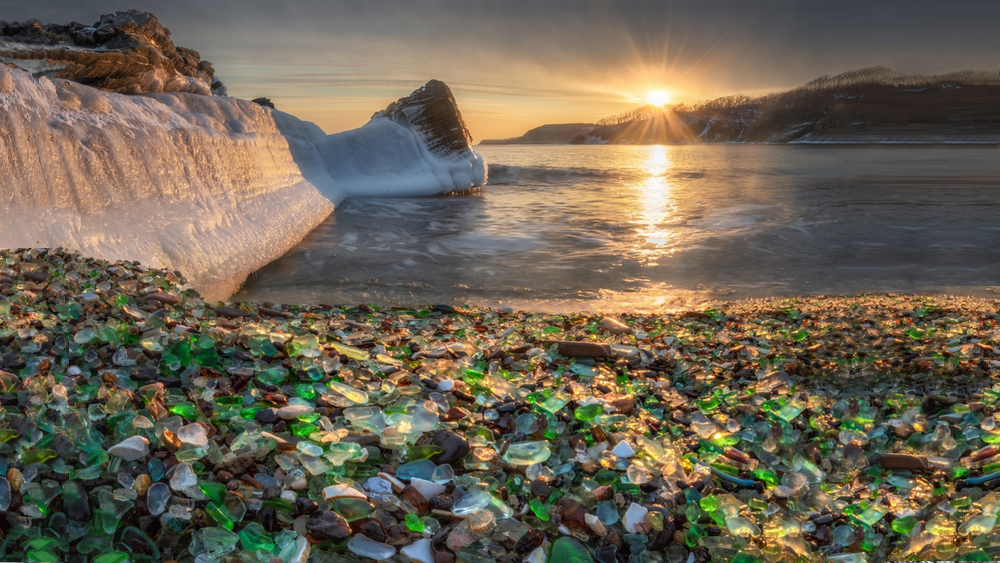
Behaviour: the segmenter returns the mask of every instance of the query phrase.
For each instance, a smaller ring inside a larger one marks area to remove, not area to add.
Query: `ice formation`
[[[0,247],[66,247],[110,260],[137,260],[147,265],[181,270],[206,297],[223,299],[232,293],[249,273],[282,255],[329,215],[337,203],[349,196],[426,195],[471,189],[486,183],[486,167],[481,157],[467,145],[437,146],[422,129],[407,126],[389,116],[378,116],[360,129],[327,136],[318,126],[241,99],[181,93],[162,93],[133,96],[111,93],[61,79],[33,78],[30,73],[0,65]],[[452,120],[467,134],[456,109]]]

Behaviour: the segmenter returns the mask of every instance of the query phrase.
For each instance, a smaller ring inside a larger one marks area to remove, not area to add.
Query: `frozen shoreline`
[[[27,72],[0,65],[0,149],[0,177],[0,247],[64,247],[112,260],[138,260],[149,266],[183,270],[208,297],[223,298],[232,294],[248,274],[282,255],[327,217],[338,203],[357,194],[382,197],[426,195],[471,189],[485,183],[486,166],[472,148],[435,153],[428,150],[428,131],[382,116],[355,130],[328,136],[315,125],[244,100],[195,94],[163,93],[133,96],[111,93],[66,81],[33,78]],[[464,128],[455,105],[452,117]]]

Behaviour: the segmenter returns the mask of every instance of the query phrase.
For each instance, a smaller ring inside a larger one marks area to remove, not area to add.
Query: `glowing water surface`
[[[700,306],[723,300],[761,296],[889,291],[995,295],[1000,280],[1000,155],[994,147],[808,147],[753,145],[700,146],[480,146],[490,166],[490,184],[475,194],[451,197],[349,200],[293,250],[253,275],[236,298],[256,301],[389,304],[464,303],[550,310],[648,310]]]

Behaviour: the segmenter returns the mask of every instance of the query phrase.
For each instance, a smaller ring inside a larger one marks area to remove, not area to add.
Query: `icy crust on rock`
[[[458,158],[452,155],[441,156],[433,154],[419,134],[389,119],[375,118],[361,128],[329,136],[320,142],[320,153],[330,156],[323,161],[341,197],[404,196],[422,196],[466,190],[486,184],[486,166],[482,156],[470,149],[466,158]]]
[[[471,148],[472,140],[452,93],[446,84],[438,80],[431,80],[410,95],[390,104],[385,110],[375,113],[369,123],[358,129],[330,136],[323,144],[323,153],[337,157],[325,159],[328,171],[347,196],[377,195],[426,195],[466,189],[485,185],[487,173],[485,162],[479,153]]]
[[[171,92],[128,97],[63,80],[36,79],[26,72],[0,65],[0,247],[65,247],[108,260],[137,260],[150,266],[180,270],[209,299],[226,299],[252,271],[281,256],[331,213],[335,204],[350,196],[427,195],[468,189],[485,183],[485,165],[478,154],[432,154],[421,134],[387,119],[376,119],[360,129],[329,136],[315,125],[245,100]]]

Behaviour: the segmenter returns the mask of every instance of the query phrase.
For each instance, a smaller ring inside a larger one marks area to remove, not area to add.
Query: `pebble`
[[[410,485],[420,493],[424,498],[428,500],[441,494],[446,491],[446,487],[442,485],[416,477],[410,479]]]
[[[307,539],[301,535],[296,538],[296,548],[288,562],[289,563],[306,563],[309,558],[311,546]]]
[[[23,474],[21,470],[17,468],[9,468],[6,474],[6,479],[10,487],[14,491],[20,491],[24,482]]]
[[[558,353],[563,356],[570,357],[608,358],[613,354],[610,345],[585,342],[567,341],[560,341],[558,344]]]
[[[159,302],[165,304],[171,305],[175,305],[180,302],[180,298],[174,295],[169,294],[164,292],[154,292],[146,295],[147,300]]]
[[[152,484],[152,481],[149,475],[144,473],[137,476],[133,484],[133,489],[137,494],[141,496],[146,494]]]
[[[219,316],[227,318],[235,318],[250,317],[251,314],[241,309],[229,306],[215,307],[214,312]]]
[[[454,464],[462,459],[470,452],[470,448],[468,440],[452,431],[448,430],[442,430],[435,433],[433,440],[433,444],[441,447],[443,451],[431,457],[431,459],[436,465]]]
[[[377,560],[382,560],[390,558],[396,555],[396,548],[381,542],[374,541],[362,534],[355,534],[348,543],[348,549],[357,555]]]
[[[352,532],[347,520],[335,512],[327,510],[315,513],[308,517],[305,524],[309,534],[319,540],[336,539],[344,539],[351,536]]]
[[[422,538],[400,549],[401,554],[409,558],[412,563],[435,563],[434,556],[431,547],[431,540],[427,538]]]
[[[625,441],[621,439],[612,450],[612,453],[616,456],[620,458],[626,459],[631,457],[635,454],[635,450]]]
[[[646,508],[636,503],[631,503],[622,518],[622,523],[626,531],[630,533],[643,533],[645,532],[640,532],[637,526],[645,523],[644,519],[649,510]]]
[[[133,436],[122,441],[108,449],[109,454],[120,458],[126,461],[134,461],[143,459],[149,455],[149,440],[142,436]]]
[[[314,412],[315,408],[309,405],[300,405],[288,405],[277,409],[277,416],[282,419],[287,420],[294,420],[301,416],[307,415]]]
[[[540,547],[538,547],[533,550],[524,558],[523,563],[546,563],[546,558],[545,551]]]
[[[904,454],[882,454],[878,464],[885,469],[924,471],[929,469],[929,462],[927,458],[923,456]]]
[[[354,488],[347,485],[340,484],[338,485],[332,485],[322,489],[322,493],[325,500],[329,501],[338,498],[350,497],[365,500],[367,500],[367,496],[362,492]]]
[[[208,447],[208,435],[204,427],[198,423],[192,423],[181,427],[177,430],[176,435],[181,442],[203,448]]]
[[[599,326],[606,331],[614,335],[629,334],[633,332],[633,330],[629,326],[617,319],[610,317],[606,317],[600,321]]]

